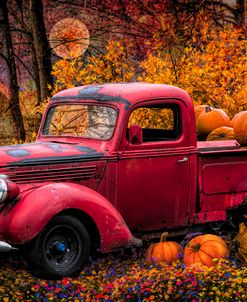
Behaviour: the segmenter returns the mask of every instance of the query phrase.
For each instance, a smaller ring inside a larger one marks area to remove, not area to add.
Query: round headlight
[[[6,182],[5,179],[1,178],[0,179],[0,203],[4,202],[7,198],[8,192],[8,187]]]

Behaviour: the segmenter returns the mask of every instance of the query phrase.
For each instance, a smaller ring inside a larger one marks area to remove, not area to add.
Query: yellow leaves
[[[132,51],[132,44],[127,40],[109,40],[104,53],[91,54],[85,62],[80,58],[71,60],[61,59],[53,65],[53,75],[56,80],[54,92],[78,85],[108,82],[126,82],[136,79],[143,81],[176,85],[187,90],[192,96],[196,103],[205,103],[215,107],[225,109],[231,117],[240,110],[246,110],[247,79],[247,56],[246,51],[247,47],[246,40],[242,39],[241,30],[230,27],[226,27],[220,30],[214,27],[208,17],[202,12],[195,21],[193,28],[184,26],[184,32],[191,32],[192,38],[188,43],[181,45],[179,38],[176,33],[173,21],[167,23],[165,19],[160,19],[162,30],[154,33],[153,44],[149,41],[150,49],[143,61],[132,61],[131,57]]]
[[[144,128],[160,129],[171,130],[174,128],[174,120],[173,113],[171,109],[158,109],[158,110],[146,108],[137,108],[139,109],[134,110],[131,115],[129,119],[128,127],[132,124],[136,124]]]
[[[194,30],[191,42],[186,45],[183,49],[176,48],[175,52],[166,50],[162,51],[154,51],[148,55],[146,60],[141,63],[143,72],[140,78],[143,81],[162,83],[169,84],[173,84],[185,89],[191,94],[195,102],[208,104],[214,107],[225,108],[228,114],[232,116],[239,111],[247,108],[246,100],[247,90],[247,41],[241,38],[241,30],[230,27],[226,27],[221,30],[214,29],[208,21],[201,24],[197,23],[194,25],[197,30]],[[194,47],[195,42],[200,47]]]
[[[190,61],[190,65],[187,65],[185,71],[186,75],[186,85],[191,86],[190,82],[195,83],[196,90],[203,92],[203,97],[202,101],[212,106],[228,108],[228,112],[231,116],[238,111],[241,105],[243,94],[239,92],[242,90],[246,90],[246,78],[247,74],[246,55],[246,42],[242,41],[236,32],[234,36],[232,33],[233,29],[225,29],[225,33],[223,35],[222,33],[215,37],[215,41],[209,41],[207,45],[205,45],[204,52],[196,51],[190,54],[186,53],[186,60]],[[201,68],[198,69],[199,64]]]
[[[126,82],[131,80],[135,73],[135,68],[131,62],[128,55],[128,51],[131,46],[127,41],[116,41],[110,40],[107,45],[105,54],[95,54],[88,57],[86,62],[82,62],[80,58],[68,61],[69,60],[61,59],[53,65],[53,75],[56,79],[56,83],[54,93],[63,89],[85,84],[109,82]]]
[[[157,56],[152,55],[154,54],[150,54],[146,57],[148,58],[140,64],[140,67],[144,69],[144,70],[143,74],[139,77],[139,80],[150,82],[160,83],[173,84],[175,81],[175,74],[172,68],[172,65],[170,61],[168,56],[165,55],[161,57]]]
[[[56,84],[55,82],[53,93],[55,93],[61,90],[68,88],[74,87],[76,84],[78,80],[78,71],[82,66],[82,62],[81,62],[77,59],[76,59],[69,61],[65,59],[62,59],[58,61],[53,65],[52,75],[56,78]]]
[[[4,96],[8,99],[10,99],[11,95],[11,93],[8,87],[7,86],[7,85],[0,83],[0,97],[2,93],[3,97]]]

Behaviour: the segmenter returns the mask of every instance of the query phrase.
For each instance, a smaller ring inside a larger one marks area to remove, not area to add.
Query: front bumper
[[[3,241],[0,241],[0,252],[8,252],[13,250],[17,250],[17,248],[13,247],[9,244]]]

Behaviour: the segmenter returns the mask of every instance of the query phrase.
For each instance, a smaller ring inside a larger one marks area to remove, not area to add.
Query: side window
[[[181,131],[180,127],[179,112],[179,105],[169,104],[171,105],[148,106],[138,108],[133,111],[130,116],[128,124],[128,127],[133,124],[138,125],[142,128],[143,142],[151,142],[167,140],[174,140],[178,138]]]

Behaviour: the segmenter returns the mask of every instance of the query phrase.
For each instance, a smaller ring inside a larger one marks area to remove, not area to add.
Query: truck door
[[[180,100],[172,99],[170,100],[142,102],[135,106],[129,113],[120,147],[119,160],[117,166],[117,191],[116,206],[129,226],[135,230],[151,230],[177,226],[185,224],[188,206],[189,177],[190,157],[191,150],[189,140],[189,129],[186,105]],[[129,136],[129,130],[132,124],[141,127],[142,139],[132,140]]]

